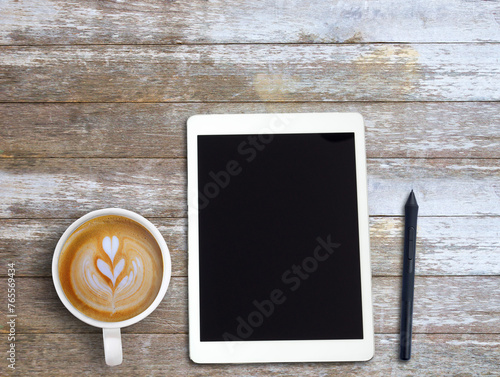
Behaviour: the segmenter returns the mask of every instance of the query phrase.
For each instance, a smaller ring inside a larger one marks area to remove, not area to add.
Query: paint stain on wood
[[[267,101],[285,101],[293,99],[293,94],[296,93],[300,84],[300,78],[296,76],[283,74],[261,73],[255,75],[253,83],[254,89],[260,99]]]
[[[348,43],[352,44],[359,43],[363,42],[363,37],[361,32],[355,32],[353,36],[343,41],[343,43]]]
[[[419,53],[412,46],[381,46],[363,54],[353,61],[353,66],[354,74],[358,75],[359,82],[363,82],[365,87],[383,87],[386,92],[386,96],[410,97],[416,90],[419,86],[420,79],[423,79],[421,67],[419,61]]]

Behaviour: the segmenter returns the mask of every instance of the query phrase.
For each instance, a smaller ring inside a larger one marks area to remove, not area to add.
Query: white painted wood
[[[212,103],[112,104],[69,103],[61,104],[0,104],[0,120],[7,119],[0,128],[0,155],[19,157],[186,157],[186,122],[188,117],[197,114],[218,113],[313,112],[358,112],[363,115],[366,127],[367,157],[394,157],[409,158],[420,157],[500,158],[500,102],[466,102],[436,103],[422,102],[371,103],[363,102],[331,103],[318,102],[308,103],[248,103]]]
[[[147,0],[106,2],[84,1],[70,3],[53,0],[23,0],[2,2],[2,26],[0,33],[0,44],[101,44],[105,43],[132,44],[203,43],[311,43],[424,42],[496,42],[500,40],[498,4],[494,1],[471,0],[466,2],[455,0],[430,1],[420,0],[413,1],[391,0],[370,1],[354,0],[349,1],[291,0],[285,1],[275,0],[236,1],[228,2],[219,0],[203,1],[175,1]]]
[[[200,375],[207,376],[332,375],[497,375],[500,348],[497,294],[499,270],[499,114],[499,7],[496,1],[322,1],[277,0],[237,1],[171,1],[157,0],[111,1],[6,0],[0,4],[0,128],[0,260],[16,261],[19,275],[41,277],[18,279],[19,331],[17,337],[17,375]],[[298,111],[360,111],[366,119],[369,189],[371,235],[376,331],[376,356],[369,363],[200,366],[189,362],[186,329],[185,159],[185,119],[195,113],[288,112]],[[49,262],[55,243],[69,223],[90,210],[115,205],[139,211],[159,226],[172,250],[174,283],[166,299],[150,319],[124,330],[124,365],[111,369],[104,365],[101,334],[67,314],[51,289]],[[397,361],[402,206],[410,187],[416,189],[422,215],[419,219],[417,283],[412,360],[407,363]]]
[[[500,51],[500,44],[393,44],[341,45],[261,45],[130,46],[0,47],[0,102],[192,102],[297,101],[498,101],[500,96],[498,55]]]
[[[498,217],[420,217],[418,221],[417,240],[417,275],[436,276],[489,275],[500,275],[500,234]],[[42,219],[0,219],[0,260],[22,261],[17,267],[17,276],[37,276],[48,277],[51,273],[50,268],[53,252],[58,239],[74,219]],[[370,217],[370,239],[372,270],[373,276],[400,276],[402,267],[403,217]],[[186,242],[187,222],[185,218],[150,218],[159,229],[169,246],[172,260],[172,276],[187,276],[187,246]],[[6,276],[4,271],[0,271],[0,276]]]
[[[101,334],[31,334],[19,336],[19,374],[24,372],[41,376],[52,376],[57,373],[67,376],[80,376],[87,370],[90,374],[114,376],[145,374],[149,376],[214,376],[223,377],[246,376],[297,375],[308,377],[341,375],[346,376],[374,375],[379,376],[422,375],[441,375],[445,372],[451,375],[495,375],[498,367],[498,354],[500,350],[497,334],[418,334],[413,337],[412,361],[405,363],[398,361],[397,354],[399,336],[395,334],[386,334],[376,335],[375,342],[376,355],[370,362],[346,363],[248,364],[231,366],[225,365],[196,365],[188,359],[187,335],[143,334],[123,334],[124,364],[111,369],[105,365],[101,343]]]
[[[417,276],[415,285],[414,334],[447,333],[451,334],[470,333],[487,333],[496,334],[500,323],[500,318],[497,314],[500,309],[500,297],[494,293],[500,282],[500,276],[470,276],[466,277],[446,276],[442,277],[438,276],[430,277]],[[78,320],[62,305],[55,292],[51,278],[19,278],[17,286],[20,294],[18,302],[19,318],[17,324],[18,332],[23,334],[40,333],[100,333],[99,328],[94,328]],[[171,282],[166,296],[155,312],[142,321],[123,330],[123,334],[155,334],[188,333],[187,281],[186,277],[174,277]],[[374,324],[376,333],[399,333],[401,286],[401,277],[374,277],[373,282]],[[6,333],[9,329],[5,326],[0,333]]]
[[[0,218],[76,218],[92,210],[116,206],[135,211],[146,217],[186,217],[186,182],[185,159],[5,159],[0,159]],[[401,216],[409,190],[414,189],[420,206],[419,216],[499,216],[500,204],[498,200],[500,167],[495,159],[368,159],[368,193],[369,213],[373,216]]]

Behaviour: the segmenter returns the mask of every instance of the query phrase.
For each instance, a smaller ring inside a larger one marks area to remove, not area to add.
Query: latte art
[[[126,304],[126,300],[137,293],[141,288],[149,285],[143,284],[144,278],[144,266],[145,262],[141,260],[141,256],[132,256],[134,250],[141,246],[139,245],[128,245],[129,249],[128,254],[129,262],[126,270],[126,263],[123,257],[115,264],[115,258],[119,245],[119,239],[114,235],[111,242],[110,237],[105,237],[102,243],[102,247],[107,255],[107,262],[97,256],[97,264],[93,260],[93,255],[100,255],[97,250],[93,253],[84,254],[80,263],[75,264],[76,271],[72,271],[72,275],[73,285],[83,287],[81,295],[92,296],[92,301],[97,302],[104,299],[106,303],[110,303],[113,312],[123,309]],[[78,272],[78,265],[82,266]]]
[[[142,312],[153,302],[159,290],[162,277],[162,265],[161,252],[153,236],[139,224],[120,216],[106,216],[102,218],[93,219],[76,230],[65,243],[59,264],[60,278],[66,296],[78,310],[91,317],[103,321],[118,321],[130,318]]]

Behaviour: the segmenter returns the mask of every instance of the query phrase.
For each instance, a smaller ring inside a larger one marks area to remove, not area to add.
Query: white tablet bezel
[[[268,362],[323,362],[346,361],[365,361],[371,359],[374,353],[374,339],[372,306],[367,193],[366,159],[364,129],[363,117],[356,113],[278,113],[276,114],[242,114],[196,115],[189,118],[187,124],[188,203],[188,242],[189,336],[190,358],[196,363],[245,363]],[[200,342],[200,335],[198,221],[198,176],[197,135],[215,135],[301,133],[332,133],[352,132],[355,136],[355,146],[359,234],[361,284],[362,297],[363,339],[339,340],[256,341],[238,341]]]

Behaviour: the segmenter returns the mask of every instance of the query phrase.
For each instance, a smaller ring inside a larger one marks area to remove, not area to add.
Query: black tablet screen
[[[355,152],[354,133],[329,133],[321,134],[208,135],[198,136],[198,159],[200,302],[200,329],[201,341],[224,341],[351,339],[363,339]]]

